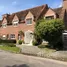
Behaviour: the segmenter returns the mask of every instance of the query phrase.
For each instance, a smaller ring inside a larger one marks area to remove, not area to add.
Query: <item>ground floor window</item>
[[[10,39],[15,39],[15,34],[10,34]]]

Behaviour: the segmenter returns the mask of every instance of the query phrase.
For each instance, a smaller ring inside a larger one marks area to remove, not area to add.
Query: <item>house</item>
[[[25,42],[26,43],[30,43],[32,41],[33,37],[34,28],[37,20],[41,18],[44,18],[45,20],[45,18],[50,20],[51,19],[56,19],[57,18],[64,19],[64,15],[67,8],[66,5],[67,7],[67,0],[63,0],[63,6],[59,8],[54,9],[50,8],[49,8],[47,4],[40,6],[25,10],[11,14],[5,14],[2,16],[2,20],[0,22],[0,37],[4,39],[9,39],[24,40]],[[24,32],[24,35],[20,36],[19,32],[22,31]]]

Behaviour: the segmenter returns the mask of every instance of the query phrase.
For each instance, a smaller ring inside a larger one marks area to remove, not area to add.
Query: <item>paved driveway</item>
[[[0,67],[67,67],[67,63],[62,63],[64,62],[57,61],[46,59],[36,57],[21,55],[23,54],[17,54],[11,53],[4,51],[0,50]]]

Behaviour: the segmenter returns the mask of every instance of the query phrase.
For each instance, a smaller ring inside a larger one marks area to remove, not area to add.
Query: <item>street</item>
[[[30,56],[19,54],[10,53],[5,51],[0,50],[0,67],[67,67],[67,63],[65,62],[53,60],[42,58]]]

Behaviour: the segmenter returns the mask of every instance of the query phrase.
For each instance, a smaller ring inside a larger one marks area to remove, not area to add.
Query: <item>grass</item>
[[[56,51],[55,49],[52,49],[45,45],[39,45],[38,47],[46,53],[48,53],[46,54],[52,53]]]
[[[3,50],[15,53],[19,53],[20,52],[20,48],[16,47],[4,46],[0,46],[0,49]]]

